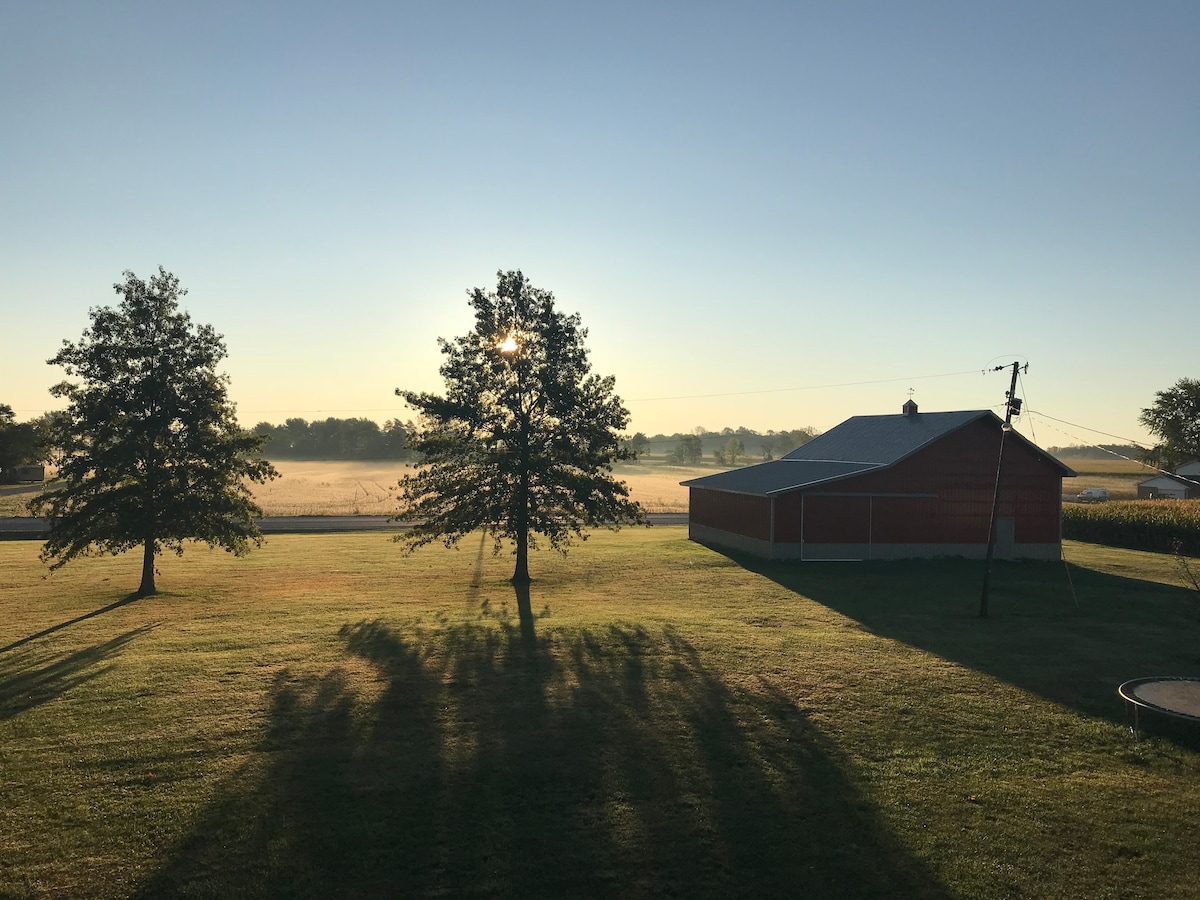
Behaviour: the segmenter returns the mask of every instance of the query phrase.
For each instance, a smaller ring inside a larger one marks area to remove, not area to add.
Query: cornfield
[[[1066,504],[1063,509],[1063,538],[1131,549],[1181,553],[1188,556],[1200,556],[1200,500],[1146,500],[1142,501],[1121,501],[1088,505]]]

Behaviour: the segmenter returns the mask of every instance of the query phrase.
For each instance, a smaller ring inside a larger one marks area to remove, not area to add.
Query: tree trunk
[[[528,566],[528,527],[527,522],[519,522],[516,540],[516,562],[514,574],[511,581],[514,585],[528,585],[531,581]]]
[[[523,413],[521,433],[520,466],[516,515],[516,562],[514,574],[511,580],[514,585],[528,585],[531,580],[528,567],[529,531],[530,477],[529,423],[527,413]]]
[[[155,565],[156,553],[155,542],[153,538],[147,538],[144,545],[143,566],[141,584],[137,592],[137,596],[149,596],[156,594],[155,575]]]

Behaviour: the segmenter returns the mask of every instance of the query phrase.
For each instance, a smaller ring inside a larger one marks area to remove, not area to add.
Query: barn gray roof
[[[1197,481],[1181,476],[1176,475],[1169,473],[1163,472],[1155,476],[1145,480],[1137,482],[1137,487],[1150,486],[1166,486],[1173,485],[1189,487],[1193,487],[1197,485]]]
[[[999,418],[989,410],[977,410],[900,415],[854,416],[778,460],[680,482],[684,486],[765,496],[843,478],[870,470],[890,467],[929,444],[980,418],[990,418],[999,423]],[[1064,476],[1074,476],[1073,471],[1031,443],[1031,447],[1057,467]],[[1013,431],[1010,435],[1028,443],[1021,435]]]
[[[819,460],[790,460],[787,458],[731,470],[682,482],[684,486],[700,486],[710,489],[757,495],[768,495],[818,484],[877,468],[875,464],[854,462]]]
[[[782,459],[855,461],[879,465],[892,465],[926,445],[977,419],[995,415],[987,410],[923,413],[908,416],[899,415],[855,416],[786,455]]]

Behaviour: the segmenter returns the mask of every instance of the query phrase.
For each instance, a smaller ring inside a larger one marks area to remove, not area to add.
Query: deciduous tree
[[[1200,459],[1200,379],[1181,378],[1168,390],[1157,392],[1153,406],[1141,410],[1140,422],[1161,441],[1148,455],[1150,460],[1163,467],[1172,467],[1190,459]]]
[[[12,407],[6,404],[0,404],[0,481],[4,480],[9,471],[20,466],[34,464],[44,460],[50,451],[45,436],[39,422],[17,422]]]
[[[177,304],[183,292],[175,275],[161,269],[146,282],[129,272],[113,288],[122,298],[119,308],[92,308],[90,325],[77,343],[66,342],[49,363],[65,368],[68,378],[50,390],[70,402],[62,420],[60,486],[51,486],[30,504],[32,511],[49,515],[50,532],[42,554],[54,570],[81,555],[143,547],[143,569],[138,595],[155,593],[155,559],[165,547],[182,554],[184,540],[199,540],[241,555],[262,539],[254,518],[260,514],[245,481],[261,482],[277,475],[270,463],[253,457],[264,439],[239,429],[227,391],[228,377],[215,369],[227,353],[222,338],[208,325],[195,326]]]
[[[726,464],[732,467],[736,466],[740,458],[745,455],[745,450],[744,445],[741,439],[737,437],[731,437],[726,444],[724,453]]]
[[[421,416],[410,444],[423,458],[424,466],[400,482],[401,508],[397,517],[419,523],[400,538],[412,549],[439,539],[449,546],[477,528],[492,534],[496,553],[506,540],[513,543],[516,561],[512,581],[519,585],[529,583],[528,552],[543,535],[552,548],[565,551],[573,537],[586,538],[585,529],[644,522],[641,508],[629,499],[627,486],[611,477],[611,463],[632,456],[619,440],[630,416],[614,392],[615,378],[592,373],[579,316],[558,312],[552,293],[533,287],[520,271],[499,272],[496,291],[476,288],[468,293],[476,326],[464,336],[439,342],[444,359],[440,369],[446,388],[445,395],[396,390]]]
[[[677,444],[672,453],[672,461],[679,464],[698,464],[702,458],[703,451],[701,438],[693,434],[686,434],[680,436]]]
[[[409,425],[398,420],[388,420],[382,428],[374,421],[362,418],[341,419],[332,417],[309,424],[304,418],[289,418],[282,426],[260,421],[252,430],[266,440],[262,454],[270,459],[380,460],[385,459],[407,459],[410,455],[406,441]]]
[[[649,451],[651,444],[650,440],[644,433],[639,431],[627,440],[627,446],[633,455],[635,462]]]

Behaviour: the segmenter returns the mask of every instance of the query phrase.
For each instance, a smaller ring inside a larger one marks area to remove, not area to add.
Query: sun
[[[503,341],[497,344],[497,349],[502,353],[511,353],[517,350],[518,345],[514,334],[510,332]]]

